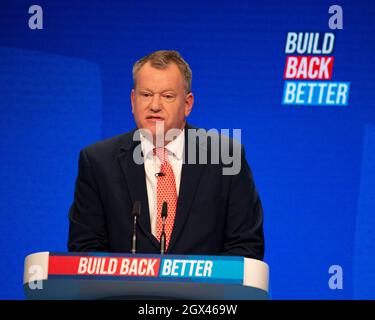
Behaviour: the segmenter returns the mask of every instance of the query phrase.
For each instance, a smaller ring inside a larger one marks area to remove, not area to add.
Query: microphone
[[[161,254],[163,254],[165,253],[166,243],[165,226],[165,221],[167,217],[167,203],[168,202],[164,201],[162,207],[161,215],[162,219],[162,230],[160,239],[161,247]]]
[[[133,226],[132,243],[132,247],[131,251],[133,255],[134,254],[136,253],[136,244],[137,240],[136,231],[137,223],[137,219],[139,216],[140,215],[141,205],[140,201],[135,201],[133,207],[132,211],[133,219]]]
[[[167,175],[163,172],[158,172],[160,173],[155,173],[156,178],[157,177],[163,176]]]

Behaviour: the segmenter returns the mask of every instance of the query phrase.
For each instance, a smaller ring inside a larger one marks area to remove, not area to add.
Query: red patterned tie
[[[159,241],[162,230],[162,220],[161,215],[162,205],[164,201],[167,202],[168,212],[165,224],[166,244],[166,249],[168,248],[173,228],[175,218],[177,203],[177,196],[175,178],[172,168],[168,160],[168,153],[167,149],[163,148],[154,148],[155,152],[161,162],[160,172],[164,175],[157,175],[157,237]]]

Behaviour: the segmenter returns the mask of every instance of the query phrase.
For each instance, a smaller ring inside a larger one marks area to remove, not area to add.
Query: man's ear
[[[135,93],[133,88],[131,91],[131,100],[132,112],[134,115],[134,100],[135,98],[134,97]]]
[[[191,92],[187,94],[185,98],[185,117],[189,116],[192,110],[194,102],[194,96],[192,92]]]

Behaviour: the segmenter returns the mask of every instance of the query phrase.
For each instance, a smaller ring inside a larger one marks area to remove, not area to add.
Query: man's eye
[[[169,100],[173,99],[174,97],[174,95],[169,94],[165,94],[164,97]]]
[[[144,92],[140,94],[144,97],[151,97],[151,94],[146,92]]]

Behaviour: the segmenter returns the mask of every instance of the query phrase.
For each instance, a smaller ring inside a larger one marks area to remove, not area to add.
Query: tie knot
[[[168,160],[168,150],[165,148],[154,148],[154,153],[160,160],[162,164],[170,162]]]

